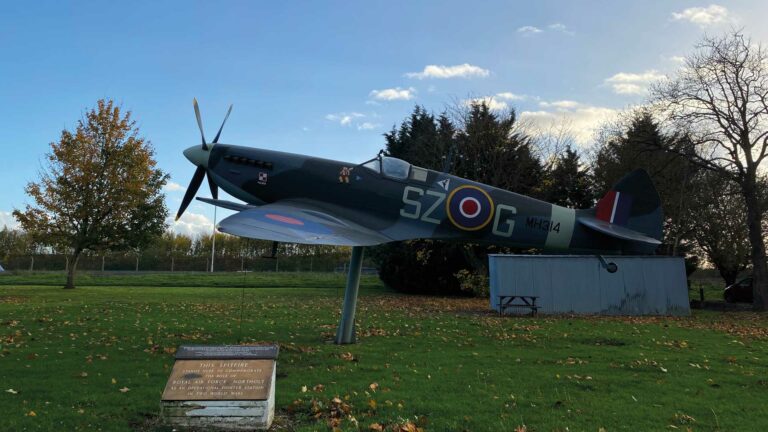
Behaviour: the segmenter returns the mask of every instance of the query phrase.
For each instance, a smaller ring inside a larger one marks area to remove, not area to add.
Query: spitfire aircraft
[[[212,143],[205,142],[199,109],[195,100],[194,105],[203,143],[184,150],[185,157],[197,167],[177,215],[181,216],[196,194],[204,178],[208,179],[212,197],[198,200],[238,212],[218,223],[218,231],[244,237],[279,242],[352,246],[366,246],[411,239],[438,239],[589,254],[606,253],[652,253],[661,242],[662,214],[659,197],[647,173],[641,170],[631,172],[617,183],[592,209],[571,209],[448,174],[415,166],[405,161],[382,154],[362,163],[357,164],[277,151],[217,143],[231,107]],[[218,200],[218,187],[243,202]]]
[[[279,242],[353,246],[341,318],[335,341],[339,344],[355,343],[354,320],[364,246],[421,238],[461,241],[579,253],[652,253],[661,242],[662,214],[659,197],[646,171],[636,170],[621,179],[592,209],[571,209],[448,174],[415,166],[405,161],[382,154],[360,164],[356,164],[276,151],[218,143],[224,125],[231,111],[230,107],[213,141],[206,143],[198,105],[195,99],[194,106],[203,144],[185,149],[184,156],[197,167],[177,214],[179,219],[207,176],[212,198],[197,198],[202,201],[238,212],[218,223],[218,231],[243,237],[273,241],[273,258]],[[218,187],[243,202],[218,200]],[[616,264],[600,260],[608,272],[616,272]]]

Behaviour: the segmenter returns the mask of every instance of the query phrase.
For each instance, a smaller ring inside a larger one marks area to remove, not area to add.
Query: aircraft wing
[[[393,240],[376,231],[367,228],[324,210],[315,209],[296,202],[278,202],[244,210],[226,218],[218,224],[218,231],[244,237],[290,243],[317,244],[344,246],[369,246],[392,241]]]

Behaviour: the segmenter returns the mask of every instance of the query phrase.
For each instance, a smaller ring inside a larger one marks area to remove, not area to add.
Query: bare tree
[[[746,224],[746,214],[743,196],[738,185],[730,181],[725,181],[715,173],[702,170],[696,181],[697,189],[691,193],[693,204],[689,210],[688,218],[696,221],[693,233],[693,237],[698,248],[702,250],[724,280],[726,286],[735,283],[739,274],[746,269],[750,261],[750,246]]]
[[[697,46],[697,50],[687,58],[684,67],[674,76],[651,87],[651,100],[677,128],[689,131],[693,150],[669,149],[685,156],[695,164],[716,173],[725,180],[737,183],[744,198],[754,277],[754,307],[761,310],[768,310],[768,268],[765,243],[762,233],[761,222],[763,211],[759,183],[760,167],[768,155],[768,53],[762,45],[754,44],[738,30],[720,37],[705,37]]]

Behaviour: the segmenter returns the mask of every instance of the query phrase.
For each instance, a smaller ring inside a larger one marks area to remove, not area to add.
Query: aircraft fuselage
[[[211,149],[207,162],[208,173],[221,188],[231,195],[250,204],[261,205],[281,201],[291,201],[335,214],[378,232],[392,240],[427,238],[468,241],[514,247],[533,247],[546,249],[591,252],[616,252],[621,250],[621,243],[618,239],[587,230],[575,221],[579,213],[592,211],[571,209],[448,174],[409,165],[405,172],[400,165],[389,172],[380,165],[377,173],[375,161],[370,164],[362,165],[269,150],[222,144],[217,144]]]

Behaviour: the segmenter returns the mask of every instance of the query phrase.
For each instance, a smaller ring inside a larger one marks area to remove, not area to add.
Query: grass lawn
[[[343,274],[246,274],[245,289],[216,286],[237,282],[244,275],[148,275],[81,278],[77,290],[61,290],[55,275],[0,276],[0,431],[46,430],[171,431],[158,422],[160,397],[173,363],[173,349],[182,344],[223,344],[273,341],[281,344],[276,395],[276,430],[327,431],[335,426],[342,430],[390,430],[411,424],[429,431],[555,431],[768,430],[768,315],[748,312],[721,313],[697,310],[688,318],[613,318],[579,317],[500,318],[489,312],[486,300],[402,296],[384,289],[375,277],[364,276],[358,314],[358,345],[338,346],[328,343],[336,329],[343,292]],[[245,305],[240,328],[241,299]]]

